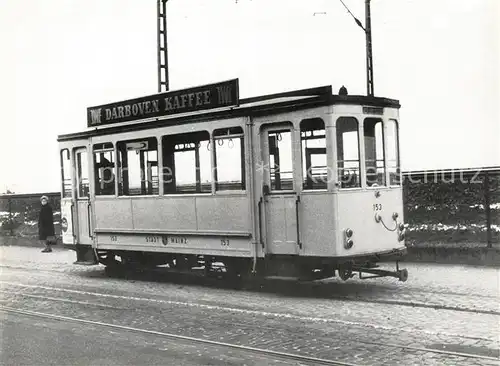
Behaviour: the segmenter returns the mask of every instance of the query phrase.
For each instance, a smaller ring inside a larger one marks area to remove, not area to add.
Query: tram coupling
[[[359,272],[359,279],[366,279],[384,277],[394,277],[399,279],[399,281],[406,282],[408,278],[408,269],[399,269],[399,264],[400,263],[396,262],[396,270],[394,271],[387,270],[374,268],[370,268],[357,266],[353,266],[352,269],[353,272]],[[369,276],[363,276],[363,273],[368,274],[372,274]]]

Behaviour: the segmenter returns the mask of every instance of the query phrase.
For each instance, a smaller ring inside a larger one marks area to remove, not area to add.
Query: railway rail
[[[73,306],[74,305],[101,309],[107,311],[127,310],[127,306],[123,309],[121,304],[128,301],[152,305],[171,306],[187,306],[191,308],[197,308],[202,311],[222,311],[236,314],[236,316],[250,316],[263,315],[267,317],[301,322],[305,321],[312,322],[328,323],[351,326],[360,326],[369,329],[370,325],[363,322],[346,322],[339,319],[330,319],[319,317],[310,317],[286,313],[265,312],[244,308],[232,307],[157,298],[145,297],[141,295],[128,295],[71,289],[51,286],[34,285],[4,281],[0,281],[4,288],[1,292],[28,299],[35,299],[35,301],[69,303],[65,305]],[[391,343],[377,342],[357,337],[348,337],[353,342],[367,345],[373,345],[397,349],[401,351],[428,352],[465,357],[495,360],[499,358],[461,352],[453,352],[421,346]],[[445,338],[463,337],[462,335],[451,333],[440,333],[428,332],[424,329],[412,329],[411,333],[421,334],[417,338],[437,335]],[[255,325],[237,321],[232,324],[250,332],[255,329]],[[386,331],[404,333],[409,332],[405,328],[383,327]],[[329,335],[330,342],[344,341],[349,340],[335,335]],[[488,341],[488,339],[470,335],[466,337],[471,341]],[[273,331],[273,327],[268,327],[269,331]],[[135,309],[135,305],[130,305]],[[140,304],[139,308],[144,307]]]
[[[317,365],[336,365],[351,366],[356,364],[343,361],[319,358],[304,355],[281,352],[269,349],[259,348],[194,337],[185,336],[176,334],[139,328],[124,325],[120,325],[103,322],[58,315],[26,310],[7,306],[0,306],[0,311],[13,313],[35,317],[98,326],[118,330],[134,332],[151,335],[159,337],[181,340],[209,345],[235,349],[272,356],[284,360],[290,360],[316,364]],[[450,356],[462,357],[470,359],[478,359],[496,361],[500,361],[500,358],[482,355],[436,349],[424,347],[417,347],[398,344],[379,342],[361,342],[380,346],[398,349],[402,351],[415,351],[427,353],[432,353]]]
[[[159,304],[180,305],[191,307],[205,308],[211,310],[216,309],[251,315],[259,315],[263,312],[244,308],[222,306],[217,306],[201,303],[195,303],[182,301],[158,299],[148,297],[134,296],[129,296],[90,291],[78,290],[37,285],[29,285],[4,281],[0,281],[0,284],[9,285],[26,289],[32,289],[36,290],[57,292],[66,294],[64,298],[58,297],[41,296],[25,292],[9,290],[9,291],[0,290],[0,293],[20,295],[20,296],[38,298],[51,301],[55,301],[70,302],[85,305],[90,303],[86,301],[74,301],[68,298],[69,295],[77,295],[90,296],[98,298],[128,301],[137,301],[145,303],[147,302]],[[310,320],[324,322],[334,322],[341,323],[341,321],[328,319],[320,317],[303,316],[286,313],[265,312],[266,315],[270,315],[278,317],[302,320]],[[114,308],[115,307],[99,303],[94,305],[101,307]],[[357,324],[354,322],[349,322],[349,324]],[[452,336],[458,336],[453,334],[446,334]]]
[[[279,352],[343,363],[333,364],[386,364],[397,360],[412,364],[439,360],[459,364],[491,365],[499,363],[498,344],[488,324],[495,322],[500,314],[483,310],[494,310],[489,290],[469,304],[474,308],[453,309],[454,305],[468,306],[469,302],[462,292],[469,287],[450,287],[450,296],[437,298],[420,293],[436,293],[441,289],[439,281],[433,288],[395,286],[373,283],[379,290],[375,296],[367,283],[305,283],[270,279],[263,282],[264,288],[253,286],[249,291],[235,290],[229,282],[202,276],[178,274],[161,275],[162,269],[120,272],[114,279],[101,267],[75,267],[53,263],[39,266],[35,277],[29,275],[33,270],[29,263],[8,262],[0,265],[4,274],[0,280],[0,304],[15,310],[45,313],[49,307],[53,315],[87,321],[99,321],[118,326],[131,326],[143,330],[214,341],[234,345]],[[254,296],[268,298],[265,293],[276,293],[275,289],[287,298],[306,297],[297,301],[298,310],[293,310],[295,305],[261,307],[254,301],[245,304],[240,300]],[[377,312],[380,306],[368,304],[384,303],[395,305],[386,308],[385,314],[400,314],[388,320],[378,316],[370,321],[358,311]],[[485,331],[477,331],[470,327],[462,328],[455,322],[473,317],[478,327],[486,326]],[[427,320],[416,327],[412,326],[427,314],[442,319],[443,325],[432,326]],[[177,287],[184,288],[178,296],[156,295]],[[197,300],[197,290],[203,293],[211,287],[213,297]],[[234,291],[236,297],[231,301],[216,301],[218,297]],[[317,361],[295,360],[288,358],[289,362],[307,364],[325,364]],[[322,301],[331,299],[333,314],[321,305]],[[309,303],[320,311],[314,314],[305,310]],[[438,313],[426,308],[440,308],[446,310]],[[434,300],[443,301],[444,306],[435,306]],[[195,343],[185,340],[187,346],[194,347]],[[415,303],[429,298],[431,303]],[[387,355],[389,361],[377,363]],[[103,282],[111,281],[108,286],[101,288]],[[260,353],[262,357],[278,357]],[[410,305],[422,310],[411,310]],[[449,320],[453,325],[443,326]],[[350,309],[351,316],[343,312]],[[406,312],[410,319],[402,318]],[[334,300],[349,300],[349,303]]]
[[[356,364],[339,361],[324,359],[289,353],[275,351],[271,350],[221,342],[199,338],[183,336],[175,334],[156,331],[126,326],[107,323],[76,318],[43,313],[13,308],[12,307],[0,306],[0,311],[13,313],[35,317],[84,324],[99,326],[118,330],[127,331],[151,335],[165,338],[188,341],[195,343],[200,343],[209,345],[235,349],[250,352],[272,356],[280,359],[297,361],[311,363],[318,365],[330,365],[353,366]]]
[[[248,290],[260,292],[269,292],[278,291],[282,293],[292,292],[294,295],[305,290],[313,298],[315,293],[319,296],[323,296],[327,294],[329,299],[336,300],[351,301],[367,303],[382,304],[441,310],[447,310],[478,314],[493,315],[500,315],[500,310],[474,308],[456,305],[429,303],[418,301],[410,301],[390,299],[382,299],[363,297],[358,295],[354,296],[338,294],[328,287],[332,284],[317,282],[312,287],[310,282],[304,283],[298,281],[294,281],[279,279],[268,279],[257,283],[241,283],[236,286]],[[157,282],[181,283],[187,285],[198,285],[210,287],[224,288],[228,286],[234,287],[234,282],[227,282],[219,281],[201,275],[197,277],[196,273],[173,273],[175,276],[164,277],[157,271],[150,270],[145,272],[140,272],[128,271],[127,276],[137,280],[145,279]],[[29,267],[0,265],[0,268],[6,268],[24,270],[29,270]],[[119,278],[124,274],[113,273],[106,271],[107,275]],[[45,269],[41,272],[62,272],[58,269]],[[459,296],[464,294],[454,293],[448,294],[451,296]],[[24,285],[18,285],[29,287],[33,285]],[[8,283],[1,280],[0,283]]]

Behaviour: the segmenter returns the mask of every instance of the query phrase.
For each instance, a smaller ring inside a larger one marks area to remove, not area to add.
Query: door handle
[[[297,195],[295,203],[296,209],[296,219],[297,237],[297,243],[300,249],[302,249],[302,244],[300,241],[300,228],[299,213],[299,209],[300,197],[301,196]]]

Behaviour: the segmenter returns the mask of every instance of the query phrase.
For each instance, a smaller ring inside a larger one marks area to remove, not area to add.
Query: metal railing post
[[[489,175],[487,170],[484,176],[484,203],[486,219],[487,244],[488,248],[492,248],[492,243],[491,220],[490,197]]]
[[[12,211],[12,203],[11,198],[8,198],[8,204],[9,220],[10,236],[13,236],[13,228]]]

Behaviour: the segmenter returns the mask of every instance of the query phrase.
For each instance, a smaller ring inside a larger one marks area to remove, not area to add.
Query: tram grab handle
[[[299,209],[300,197],[301,196],[297,195],[296,202],[296,218],[297,236],[297,243],[300,249],[302,249],[302,244],[300,240],[300,235],[299,216]]]
[[[258,222],[259,230],[259,239],[263,249],[264,249],[264,243],[262,233],[262,208],[263,198],[261,197],[258,203],[258,212],[259,224]]]
[[[88,223],[88,234],[90,238],[92,238],[91,223],[91,212],[90,214],[91,209],[91,205],[90,200],[87,205]]]
[[[75,229],[74,224],[74,214],[73,209],[74,211],[74,205],[72,201],[70,208],[70,213],[71,225],[73,240],[73,244],[76,237]]]

